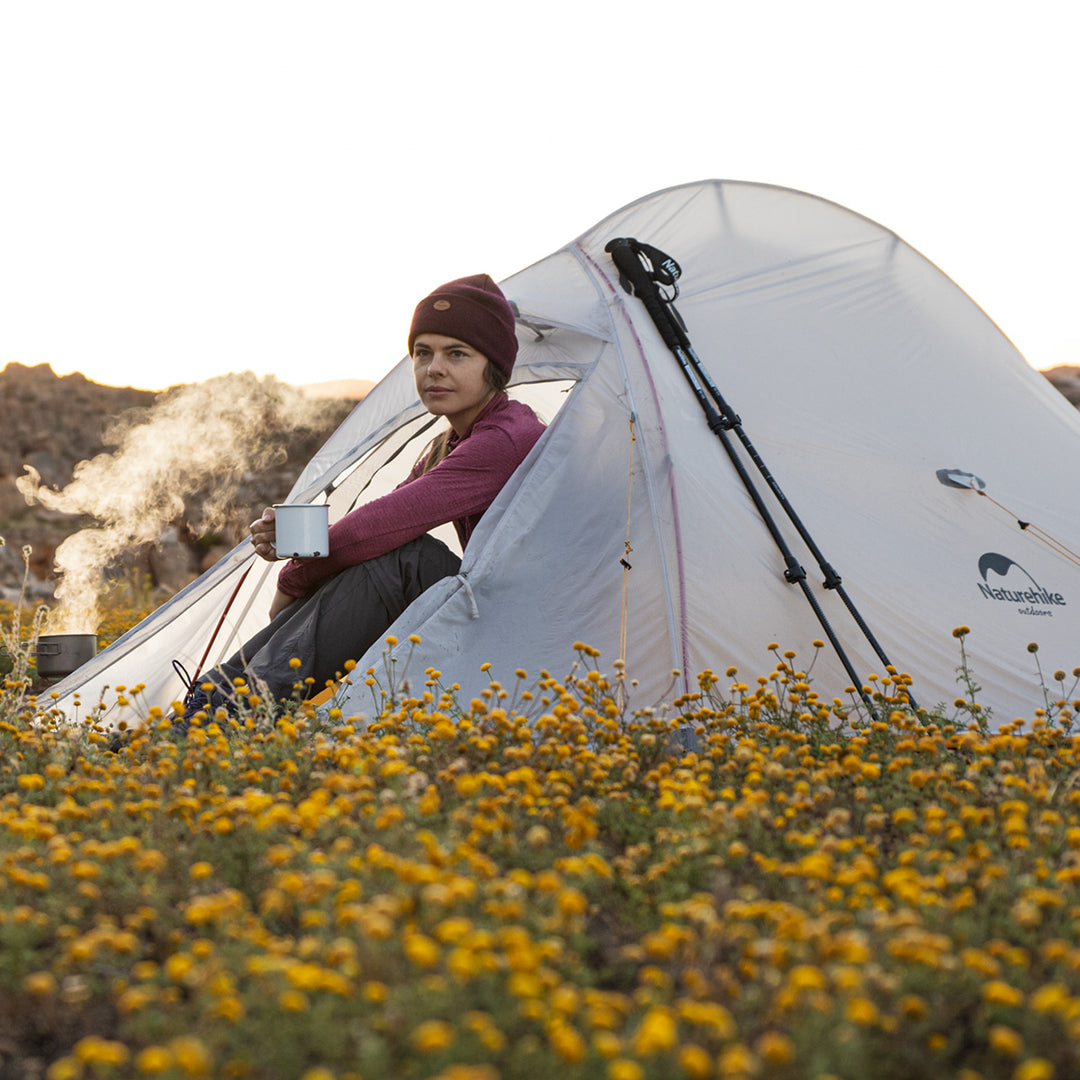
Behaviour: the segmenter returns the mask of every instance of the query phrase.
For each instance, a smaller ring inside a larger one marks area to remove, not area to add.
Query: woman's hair
[[[501,367],[488,359],[485,369],[484,378],[491,388],[497,393],[504,391],[509,382],[510,374]]]
[[[422,474],[429,472],[443,460],[449,452],[449,440],[452,433],[451,429],[441,433],[432,440],[421,454],[419,459],[424,461]],[[484,380],[493,391],[493,395],[504,391],[509,382],[510,374],[489,359],[486,364],[483,376]]]

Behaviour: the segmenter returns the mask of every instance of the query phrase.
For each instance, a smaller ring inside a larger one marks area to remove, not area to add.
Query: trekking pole
[[[816,561],[823,575],[825,588],[836,591],[884,666],[892,667],[889,659],[844,588],[839,574],[827,561],[743,429],[741,420],[728,405],[693,349],[681,316],[674,306],[681,269],[676,261],[656,248],[630,238],[615,238],[605,246],[619,272],[620,282],[625,291],[640,298],[668,348],[672,351],[704,412],[710,429],[717,435],[768,531],[777,545],[785,562],[784,578],[791,584],[798,584],[848,674],[872,714],[876,714],[858,676],[806,580],[806,572],[791,551],[727,434],[733,430]],[[908,692],[908,700],[914,709],[918,706]],[[662,286],[671,290],[670,296],[661,292]]]

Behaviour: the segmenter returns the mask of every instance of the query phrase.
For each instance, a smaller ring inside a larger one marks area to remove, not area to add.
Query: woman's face
[[[424,407],[434,415],[446,416],[457,434],[463,436],[475,418],[495,393],[484,377],[488,359],[474,348],[453,337],[434,333],[422,333],[415,338],[412,353],[416,386]]]

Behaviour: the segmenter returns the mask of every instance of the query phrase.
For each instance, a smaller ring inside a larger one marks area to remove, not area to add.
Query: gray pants
[[[460,560],[444,543],[426,534],[383,555],[345,569],[323,583],[314,593],[287,606],[262,630],[246,642],[236,654],[207,674],[226,696],[231,695],[234,678],[243,677],[253,689],[264,683],[275,701],[293,698],[295,683],[305,684],[301,698],[321,692],[329,681],[342,676],[346,660],[357,660],[380,638],[407,606],[436,581],[459,572]],[[299,667],[289,666],[292,659],[299,659]]]

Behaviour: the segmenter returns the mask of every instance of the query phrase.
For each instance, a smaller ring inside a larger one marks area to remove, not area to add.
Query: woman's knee
[[[403,589],[410,601],[443,578],[457,574],[460,570],[461,560],[446,544],[428,533],[398,548],[398,565]]]

